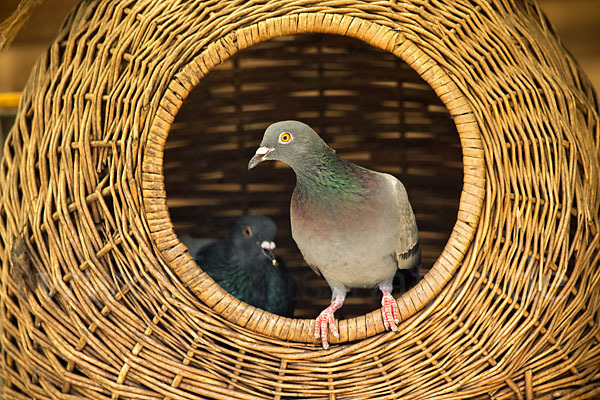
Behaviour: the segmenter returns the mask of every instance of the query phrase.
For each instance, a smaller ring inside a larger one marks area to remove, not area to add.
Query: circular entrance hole
[[[325,280],[314,273],[304,262],[291,236],[289,214],[289,203],[296,176],[288,166],[277,162],[264,163],[250,172],[246,166],[259,144],[266,126],[276,121],[294,119],[308,123],[343,158],[370,169],[392,174],[401,180],[407,189],[418,223],[422,254],[421,278],[427,273],[442,252],[456,221],[463,180],[462,152],[456,127],[447,109],[433,90],[407,63],[392,54],[353,38],[321,34],[303,34],[275,38],[252,46],[234,55],[209,71],[182,104],[172,124],[164,149],[164,178],[169,212],[177,234],[203,238],[224,238],[236,220],[242,214],[263,214],[272,218],[278,226],[276,254],[284,259],[297,284],[296,318],[314,318],[330,301],[331,292]],[[364,314],[380,307],[380,294],[375,290],[353,290],[347,297],[345,305],[335,315],[341,319]],[[414,282],[405,274],[393,293],[398,295]]]

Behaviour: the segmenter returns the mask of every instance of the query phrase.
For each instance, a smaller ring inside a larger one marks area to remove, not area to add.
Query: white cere
[[[261,247],[266,250],[273,250],[277,247],[276,246],[275,242],[271,241],[264,241],[261,243]]]
[[[259,147],[256,151],[256,155],[264,155],[268,153],[273,150],[274,149],[272,149],[268,147],[262,146],[264,147]]]

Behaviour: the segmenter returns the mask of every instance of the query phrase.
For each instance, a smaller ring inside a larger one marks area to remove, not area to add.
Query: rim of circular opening
[[[174,231],[166,201],[163,171],[164,148],[172,122],[187,96],[214,67],[238,52],[253,45],[278,37],[295,34],[324,33],[356,38],[395,55],[411,66],[442,100],[454,121],[460,138],[463,157],[463,185],[456,222],[449,239],[430,271],[413,287],[398,297],[398,305],[402,322],[414,315],[437,296],[450,280],[462,261],[475,233],[482,209],[485,189],[484,154],[480,131],[469,102],[456,85],[436,62],[396,30],[362,19],[345,15],[316,13],[303,13],[267,19],[234,31],[213,42],[179,72],[170,83],[162,98],[147,138],[142,165],[142,191],[147,222],[156,247],[172,270],[193,293],[216,312],[230,321],[252,331],[280,339],[301,342],[316,342],[313,333],[312,320],[282,317],[244,303],[228,293],[200,269]],[[339,321],[340,338],[331,337],[331,343],[341,343],[370,337],[385,331],[380,311],[376,310],[367,314]]]

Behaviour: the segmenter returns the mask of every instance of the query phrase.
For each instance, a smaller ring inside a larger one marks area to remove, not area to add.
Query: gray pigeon
[[[296,172],[297,180],[290,207],[292,235],[306,261],[317,274],[322,274],[332,289],[332,303],[316,318],[314,331],[316,339],[321,338],[323,347],[328,349],[327,330],[328,326],[334,336],[339,337],[333,313],[341,307],[350,288],[369,288],[378,287],[382,293],[382,315],[385,327],[396,332],[399,319],[397,304],[392,294],[394,276],[398,269],[412,269],[420,262],[419,237],[415,218],[404,185],[392,175],[369,170],[342,159],[306,124],[296,121],[283,121],[272,124],[266,129],[262,142],[248,165],[248,170],[265,160],[277,160],[287,163]]]

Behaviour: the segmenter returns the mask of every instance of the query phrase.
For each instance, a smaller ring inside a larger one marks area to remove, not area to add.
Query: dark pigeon
[[[294,311],[295,291],[295,285],[282,260],[274,256],[276,225],[270,218],[259,215],[245,215],[238,219],[228,237],[222,240],[212,242],[199,249],[194,257],[195,261],[225,290],[237,298],[251,305],[281,316],[291,317]]]
[[[264,160],[277,160],[287,163],[295,171],[297,178],[296,186],[291,199],[291,219],[292,235],[306,261],[316,273],[323,275],[332,290],[332,302],[316,319],[314,332],[316,337],[321,339],[324,348],[328,348],[327,327],[331,330],[334,336],[339,337],[333,314],[342,306],[347,292],[352,288],[369,288],[378,287],[382,293],[382,314],[385,327],[396,331],[399,318],[397,303],[392,295],[394,275],[398,269],[413,269],[420,263],[420,252],[417,225],[406,191],[402,183],[391,175],[368,170],[342,159],[306,124],[296,121],[281,121],[273,124],[267,128],[260,146],[248,166],[249,170]]]

